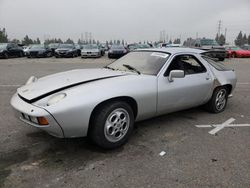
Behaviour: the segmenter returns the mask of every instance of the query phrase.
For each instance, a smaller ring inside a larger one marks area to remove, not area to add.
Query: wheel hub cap
[[[122,139],[126,134],[129,128],[130,120],[129,114],[125,109],[121,108],[117,109],[116,109],[110,113],[110,114],[106,120],[104,129],[105,137],[111,142],[116,142]]]

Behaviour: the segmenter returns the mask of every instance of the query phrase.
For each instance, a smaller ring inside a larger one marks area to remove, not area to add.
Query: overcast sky
[[[0,0],[0,28],[6,27],[10,39],[16,38],[21,39],[27,34],[32,38],[38,37],[42,40],[48,37],[52,38],[56,37],[64,40],[69,37],[75,40],[81,37],[82,32],[85,39],[85,32],[91,32],[93,37],[101,41],[119,39],[124,39],[130,42],[147,40],[151,41],[159,40],[160,36],[160,31],[165,30],[169,38],[176,38],[181,36],[182,41],[188,37],[195,38],[197,32],[199,37],[207,37],[214,38],[217,32],[219,20],[222,20],[222,34],[227,27],[227,41],[232,42],[241,29],[244,33],[250,34],[250,0]]]

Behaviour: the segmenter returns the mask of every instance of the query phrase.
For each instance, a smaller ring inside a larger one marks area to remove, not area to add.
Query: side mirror
[[[184,78],[185,76],[185,74],[183,70],[172,70],[171,72],[170,70],[169,77],[168,78],[169,82],[173,82],[173,78]]]

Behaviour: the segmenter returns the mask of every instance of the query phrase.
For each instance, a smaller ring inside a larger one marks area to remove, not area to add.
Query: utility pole
[[[225,36],[224,34],[225,38],[225,44],[226,42],[226,38],[227,32],[227,28],[225,28]]]
[[[222,27],[222,22],[223,21],[219,20],[218,27],[218,34],[217,32],[218,36],[220,36]]]

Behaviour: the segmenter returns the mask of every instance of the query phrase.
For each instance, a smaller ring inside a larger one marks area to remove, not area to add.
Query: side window
[[[194,56],[190,55],[181,55],[174,57],[174,58],[170,64],[164,76],[169,76],[170,71],[175,70],[183,70],[185,73],[185,75],[201,73],[206,72],[206,69]]]

